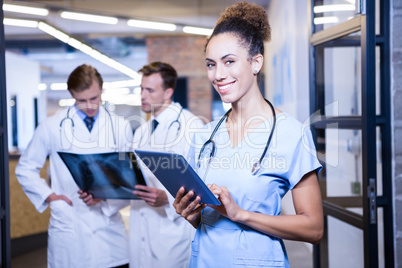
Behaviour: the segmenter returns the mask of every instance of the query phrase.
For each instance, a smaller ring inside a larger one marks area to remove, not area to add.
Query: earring
[[[256,68],[253,72],[255,76],[258,72],[258,71]]]

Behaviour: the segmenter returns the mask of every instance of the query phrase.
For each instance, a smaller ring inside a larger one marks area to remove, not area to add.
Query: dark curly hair
[[[207,47],[209,42],[213,37],[223,33],[231,33],[238,37],[241,45],[248,49],[249,55],[252,56],[259,54],[264,55],[264,42],[271,40],[271,29],[268,20],[267,14],[264,8],[256,4],[250,3],[244,1],[235,4],[227,8],[221,15],[217,22],[212,34],[208,39],[205,48]]]

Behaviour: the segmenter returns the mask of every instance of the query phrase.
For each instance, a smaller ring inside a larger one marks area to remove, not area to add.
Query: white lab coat
[[[160,189],[165,190],[168,196],[169,204],[162,207],[151,207],[142,200],[132,200],[130,211],[130,226],[129,230],[130,246],[130,268],[151,268],[158,267],[175,268],[188,267],[189,263],[191,248],[191,243],[195,230],[188,222],[175,212],[175,208],[172,205],[174,199],[150,171],[143,169],[144,175],[148,186]],[[135,131],[133,143],[135,149],[148,150],[165,151],[179,153],[186,157],[189,149],[194,132],[200,129],[203,125],[202,121],[187,110],[183,110],[178,121],[182,124],[178,136],[176,136],[178,127],[177,122],[172,125],[168,131],[169,125],[178,117],[181,107],[179,103],[172,103],[156,118],[159,124],[153,133],[150,135],[151,124],[153,117],[147,122],[145,122]]]
[[[60,124],[67,114],[67,109],[63,110],[48,118],[39,125],[29,145],[22,155],[16,168],[17,179],[30,200],[38,211],[43,212],[49,204],[45,200],[53,192],[59,195],[66,195],[72,202],[74,206],[69,206],[65,201],[59,200],[50,202],[51,214],[48,232],[48,267],[65,268],[78,267],[93,268],[118,266],[128,263],[128,246],[127,235],[122,218],[118,210],[119,206],[114,206],[120,200],[111,200],[103,201],[91,207],[87,206],[79,197],[77,191],[79,190],[69,171],[57,153],[57,151],[65,151],[75,153],[101,153],[114,151],[115,146],[113,135],[114,130],[118,151],[127,151],[130,147],[132,132],[130,125],[121,117],[113,114],[109,116],[104,108],[100,107],[99,114],[90,133],[85,124],[76,112],[76,107],[71,107],[69,114],[74,123],[74,129],[70,119],[64,120],[60,128]],[[51,183],[50,187],[44,179],[40,178],[39,170],[44,164],[49,156]]]

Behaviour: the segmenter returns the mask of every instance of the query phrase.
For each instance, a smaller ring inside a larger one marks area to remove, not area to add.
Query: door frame
[[[380,34],[376,35],[376,0],[362,0],[360,4],[361,14],[345,22],[324,30],[315,32],[313,10],[314,0],[310,0],[308,10],[310,41],[309,61],[310,65],[310,114],[316,114],[311,127],[318,150],[325,148],[325,144],[319,144],[317,138],[324,135],[326,129],[335,126],[339,129],[359,129],[362,133],[362,197],[326,197],[326,187],[321,187],[323,199],[324,219],[324,236],[320,244],[314,247],[314,267],[328,267],[328,232],[327,217],[330,216],[363,230],[364,260],[364,267],[378,267],[379,263],[378,254],[378,242],[377,209],[382,207],[384,215],[382,220],[384,224],[384,267],[394,267],[393,223],[392,200],[391,161],[386,161],[391,159],[390,98],[390,82],[389,15],[390,5],[389,0],[379,1]],[[325,99],[324,92],[324,63],[323,56],[324,46],[343,46],[339,39],[357,31],[361,33],[359,44],[361,48],[361,67],[362,75],[361,79],[362,89],[361,95],[362,112],[361,116],[342,116],[326,118],[324,114]],[[380,197],[376,192],[377,178],[377,161],[376,130],[378,126],[381,132],[382,181],[383,193]],[[379,47],[380,57],[380,114],[376,115],[376,75],[376,47]],[[348,207],[363,207],[363,216],[346,209]]]

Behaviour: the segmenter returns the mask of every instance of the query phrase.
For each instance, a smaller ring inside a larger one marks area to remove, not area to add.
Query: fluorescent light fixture
[[[118,23],[118,19],[114,17],[95,15],[94,15],[82,13],[71,12],[63,11],[60,15],[62,18],[67,19],[85,21],[98,23],[111,24],[116,24]]]
[[[93,49],[94,48],[92,48],[89,46],[85,44],[83,44],[80,48],[79,50],[86,54],[90,55],[90,54]]]
[[[43,22],[39,22],[38,27],[39,29],[70,45],[101,62],[127,75],[135,80],[139,80],[141,77],[137,72],[130,68],[124,65],[105,55],[93,48],[83,43],[77,39],[72,37],[69,35]]]
[[[125,95],[107,94],[103,93],[102,96],[102,100],[107,102],[110,104],[121,105],[140,106],[141,104],[141,96],[132,94]]]
[[[160,30],[169,31],[175,31],[177,27],[176,26],[175,24],[168,23],[164,23],[147,21],[130,19],[130,20],[127,21],[127,25],[133,27],[143,28]]]
[[[70,106],[74,105],[75,101],[75,99],[71,98],[73,99],[60,99],[59,102],[59,106],[63,106],[62,107],[66,106]]]
[[[30,15],[47,16],[49,13],[50,12],[46,9],[42,8],[30,7],[17,5],[7,4],[3,4],[3,10],[6,11],[19,13],[30,14]]]
[[[66,90],[68,89],[67,84],[68,83],[53,83],[50,85],[50,89],[53,90]]]
[[[330,16],[332,17],[322,17],[314,18],[314,24],[318,25],[319,24],[335,23],[339,22],[339,18],[334,16]]]
[[[136,87],[140,85],[139,80],[120,80],[122,81],[104,82],[103,87],[105,89],[123,88],[132,87]]]
[[[69,35],[68,35],[61,31],[43,22],[39,22],[38,27],[41,30],[58,39],[67,44],[70,38]]]
[[[42,83],[38,84],[38,90],[41,90],[42,91],[47,89],[47,85],[45,83]]]
[[[104,93],[102,94],[111,95],[128,95],[130,93],[130,89],[128,88],[107,88],[109,89],[104,89]]]
[[[355,9],[355,5],[349,4],[338,4],[336,5],[328,5],[314,6],[314,13],[335,12],[340,11],[354,11]]]
[[[184,26],[182,30],[183,30],[183,32],[191,34],[203,35],[210,36],[212,34],[213,30],[214,29],[204,28],[188,26]]]
[[[29,20],[17,19],[8,18],[4,18],[3,21],[4,25],[14,26],[23,27],[33,28],[37,28],[38,24],[38,21]]]
[[[81,48],[82,48],[84,44],[80,41],[74,38],[70,37],[67,43],[69,45],[79,50],[81,50]]]

